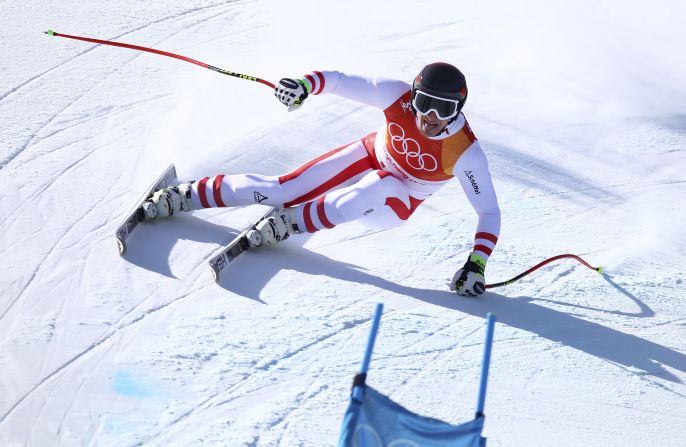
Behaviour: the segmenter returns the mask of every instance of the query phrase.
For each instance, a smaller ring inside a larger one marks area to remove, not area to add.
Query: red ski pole
[[[275,85],[265,80],[252,76],[242,74],[219,68],[200,61],[195,60],[191,58],[173,53],[136,45],[105,40],[77,36],[58,33],[52,30],[47,30],[45,34],[93,43],[120,47],[157,54],[174,58],[195,64],[223,74],[247,80],[261,83],[268,86],[273,89]]]
[[[508,285],[518,280],[543,266],[549,263],[560,259],[567,258],[571,258],[576,260],[585,266],[602,274],[602,266],[594,267],[578,256],[573,254],[562,254],[549,258],[530,268],[524,272],[506,281],[501,282],[492,284],[488,284],[484,287],[487,289]]]

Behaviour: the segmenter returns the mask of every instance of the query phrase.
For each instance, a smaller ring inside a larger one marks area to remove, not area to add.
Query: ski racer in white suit
[[[253,246],[279,242],[292,234],[309,233],[332,228],[345,222],[360,220],[376,227],[389,228],[405,222],[420,204],[455,176],[458,180],[478,216],[473,248],[464,266],[458,270],[451,282],[451,289],[462,295],[479,295],[485,291],[484,269],[498,239],[500,228],[500,211],[484,153],[461,111],[467,96],[465,77],[456,67],[446,63],[435,63],[425,66],[411,85],[399,80],[379,79],[348,75],[334,71],[315,71],[299,79],[283,78],[275,88],[275,96],[291,110],[299,109],[308,96],[330,93],[383,110],[386,120],[378,130],[361,139],[316,157],[290,173],[278,176],[251,174],[220,175],[156,191],[145,210],[147,219],[170,216],[176,212],[209,207],[242,206],[258,203],[282,208],[281,212],[260,223],[250,237]]]

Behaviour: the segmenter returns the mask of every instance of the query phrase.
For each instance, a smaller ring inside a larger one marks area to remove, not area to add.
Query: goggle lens
[[[416,90],[413,101],[413,105],[416,111],[422,116],[427,115],[432,111],[436,113],[437,117],[442,120],[447,120],[456,116],[458,112],[459,101],[450,99],[442,98],[426,93],[420,90]]]

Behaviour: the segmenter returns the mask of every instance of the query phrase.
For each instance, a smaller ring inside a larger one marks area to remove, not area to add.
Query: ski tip
[[[50,29],[46,31],[43,33],[50,35],[50,36],[54,36],[56,33],[52,30]]]
[[[596,269],[596,271],[600,274],[604,274],[604,270],[602,266],[598,266]]]
[[[116,241],[117,243],[119,255],[123,257],[126,253],[126,244],[118,237],[117,237]]]

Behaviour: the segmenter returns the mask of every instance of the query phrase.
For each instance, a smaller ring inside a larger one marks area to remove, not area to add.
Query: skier
[[[485,156],[461,111],[468,93],[464,75],[454,65],[438,62],[425,66],[410,85],[400,80],[377,79],[348,75],[334,71],[315,71],[299,79],[282,78],[275,89],[275,96],[292,111],[300,108],[308,96],[330,93],[382,109],[387,119],[378,131],[313,159],[291,172],[280,176],[269,176],[254,174],[220,175],[165,188],[156,192],[143,206],[146,220],[170,216],[178,212],[211,207],[242,206],[258,203],[278,207],[278,213],[261,221],[248,236],[252,247],[277,243],[292,234],[311,233],[354,220],[360,220],[377,227],[390,228],[405,222],[419,205],[452,178],[457,177],[478,217],[473,249],[463,267],[455,273],[449,288],[461,295],[477,296],[485,291],[484,269],[497,241],[500,228],[500,211]]]

